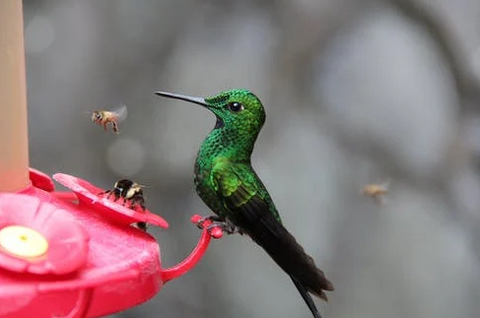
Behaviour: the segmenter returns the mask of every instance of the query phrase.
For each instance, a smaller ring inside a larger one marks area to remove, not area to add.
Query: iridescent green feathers
[[[250,91],[241,89],[224,92],[214,97],[205,99],[207,106],[217,117],[217,124],[211,133],[205,139],[199,151],[196,162],[196,176],[195,181],[197,192],[207,205],[218,215],[228,219],[250,236],[256,242],[265,249],[281,268],[291,275],[296,285],[312,311],[316,312],[313,303],[304,290],[300,290],[300,286],[326,300],[323,290],[333,290],[333,286],[325,277],[323,272],[317,268],[312,258],[308,256],[292,235],[283,226],[279,214],[268,192],[260,179],[252,168],[250,159],[256,139],[265,121],[265,114],[263,106],[259,99]]]
[[[226,210],[225,216],[229,218],[235,223],[239,212],[245,209],[257,210],[258,201],[262,201],[270,214],[281,224],[281,219],[276,209],[274,204],[264,186],[249,164],[239,163],[233,164],[226,158],[219,158],[215,160],[210,176],[213,187],[218,194]]]
[[[264,109],[260,101],[254,94],[247,90],[239,89],[224,92],[214,97],[204,99],[208,106],[207,106],[217,117],[217,122],[216,129],[206,138],[205,143],[210,144],[220,143],[222,149],[219,149],[231,159],[238,161],[249,161],[253,146],[258,135],[265,121],[265,114]],[[243,109],[236,111],[232,110],[232,106],[237,103]],[[213,153],[214,157],[221,154]],[[211,153],[205,153],[207,156]]]
[[[256,139],[265,121],[265,114],[262,103],[254,94],[247,90],[239,89],[224,92],[212,98],[204,98],[208,108],[217,116],[217,124],[215,128],[206,138],[202,144],[197,156],[195,174],[197,191],[202,198],[208,196],[206,187],[211,187],[218,196],[207,201],[221,200],[221,207],[212,210],[224,217],[234,218],[234,208],[247,203],[255,196],[266,201],[271,208],[271,212],[278,222],[282,222],[267,191],[251,167],[250,159]],[[240,104],[241,110],[235,111],[228,106],[234,103]]]

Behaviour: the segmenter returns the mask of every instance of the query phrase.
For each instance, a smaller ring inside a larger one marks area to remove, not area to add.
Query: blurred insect
[[[137,223],[133,223],[132,226],[146,232],[148,230],[147,225],[147,223],[145,222],[135,222]]]
[[[119,130],[118,123],[125,120],[127,116],[127,109],[126,105],[122,105],[116,109],[110,110],[98,110],[91,112],[91,121],[95,123],[103,126],[105,131],[107,131],[107,125],[110,123],[112,126],[112,131],[118,134]]]
[[[364,186],[362,190],[362,194],[366,196],[369,196],[373,198],[377,204],[384,204],[386,201],[385,197],[387,193],[388,195],[389,189],[389,181],[385,181],[387,182],[370,184]]]
[[[129,208],[134,210],[138,206],[144,211],[146,210],[144,197],[142,188],[146,186],[134,182],[128,179],[121,179],[115,183],[114,188],[99,193],[99,195],[108,194],[106,199],[110,199],[113,195],[113,201],[115,202],[122,198],[124,207],[129,202]],[[133,226],[145,231],[147,230],[147,224],[144,222],[138,222],[133,224]]]

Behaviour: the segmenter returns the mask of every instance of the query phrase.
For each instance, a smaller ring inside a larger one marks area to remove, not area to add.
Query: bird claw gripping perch
[[[208,225],[206,228],[209,233],[218,229],[219,229],[224,233],[228,234],[229,235],[239,233],[241,233],[240,229],[237,227],[227,222],[220,222],[216,221],[218,222],[212,222],[212,224]]]
[[[223,219],[216,215],[203,216],[203,217],[199,215],[194,215],[192,218],[192,222],[197,223],[197,225],[201,230],[203,227],[204,223],[208,221],[210,223],[218,222],[222,222]],[[197,219],[198,217],[198,221]]]
[[[218,216],[205,216],[203,217],[199,215],[194,215],[191,219],[192,223],[196,224],[200,229],[205,229],[209,235],[216,239],[222,238],[224,233],[229,234],[233,234],[238,232],[238,228],[224,221]]]

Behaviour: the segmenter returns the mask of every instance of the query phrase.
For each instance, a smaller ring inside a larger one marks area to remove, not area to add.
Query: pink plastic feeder
[[[143,213],[133,211],[119,204],[95,195],[102,190],[81,179],[63,174],[56,174],[56,178],[75,192],[58,197],[56,191],[48,192],[32,185],[16,193],[0,193],[0,318],[39,317],[99,317],[126,309],[148,300],[161,290],[163,284],[186,273],[197,264],[207,249],[211,236],[208,231],[204,229],[196,247],[186,259],[177,265],[167,269],[162,269],[159,246],[152,236],[128,225],[140,221],[167,228],[168,224],[162,218],[147,211]],[[217,237],[222,236],[216,227],[210,232]],[[194,215],[192,222],[197,224],[199,217]],[[206,221],[203,228],[210,224]]]
[[[54,179],[72,191],[58,193],[50,176],[29,167],[28,150],[22,4],[21,0],[1,0],[0,5],[0,99],[0,141],[2,148],[0,155],[0,318],[99,317],[124,310],[145,302],[159,292],[165,283],[186,273],[197,264],[205,252],[212,237],[222,237],[221,228],[203,230],[197,245],[186,259],[177,265],[167,269],[162,268],[159,245],[152,236],[129,225],[135,222],[144,222],[168,229],[168,224],[163,218],[149,211],[133,210],[98,195],[103,190],[82,179],[65,174],[55,174]],[[196,224],[200,217],[194,216],[192,219]],[[202,226],[210,224],[206,220]]]

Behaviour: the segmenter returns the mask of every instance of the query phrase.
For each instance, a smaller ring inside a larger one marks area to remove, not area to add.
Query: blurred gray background
[[[169,230],[150,229],[160,245],[165,268],[187,257],[201,233],[189,220],[192,214],[210,214],[193,189],[193,161],[202,140],[214,126],[214,116],[200,107],[153,96],[155,89],[208,97],[222,90],[241,87],[251,89],[264,101],[268,119],[257,142],[252,163],[271,193],[285,223],[336,286],[328,304],[316,300],[324,318],[407,318],[478,318],[480,314],[480,2],[476,0],[278,0],[274,1],[246,0],[142,0],[92,1],[24,0],[31,166],[51,174],[58,172],[74,174],[102,187],[111,187],[116,180],[126,177],[149,186],[145,191],[148,207],[171,223]],[[110,317],[306,317],[312,316],[288,277],[248,238],[236,235],[214,241],[198,268],[166,286],[152,301]],[[89,121],[85,111],[114,108],[124,102],[129,107],[128,119],[120,125],[120,135],[105,132]],[[363,185],[390,179],[391,191],[384,206],[360,194]]]

